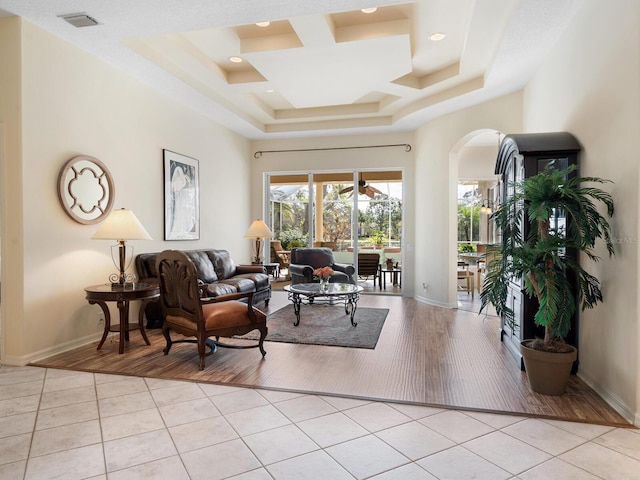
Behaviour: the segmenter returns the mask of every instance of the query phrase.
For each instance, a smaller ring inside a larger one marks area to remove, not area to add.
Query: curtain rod
[[[338,150],[358,149],[371,148],[401,147],[404,147],[405,152],[409,152],[413,149],[410,144],[387,144],[383,145],[356,146],[344,147],[336,147],[316,148],[300,149],[278,150],[256,151],[254,154],[254,158],[259,159],[264,153],[278,153],[301,152],[317,151]]]

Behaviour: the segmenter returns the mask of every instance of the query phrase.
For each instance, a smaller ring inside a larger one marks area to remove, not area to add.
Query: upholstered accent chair
[[[291,262],[289,268],[292,284],[307,283],[313,283],[318,281],[314,279],[313,271],[318,268],[329,266],[334,270],[335,274],[329,279],[330,283],[348,283],[355,284],[355,268],[353,265],[337,264],[335,262],[332,250],[328,248],[294,248],[291,252]]]
[[[162,328],[163,334],[166,340],[166,346],[163,351],[166,356],[174,343],[189,342],[197,344],[199,359],[199,369],[203,370],[205,366],[205,357],[215,352],[217,346],[236,348],[259,348],[263,358],[267,354],[263,347],[263,342],[268,332],[266,324],[266,314],[252,306],[253,292],[235,293],[213,297],[207,296],[206,284],[199,282],[195,265],[188,255],[180,251],[168,250],[159,254],[157,258],[157,268],[160,290],[160,301],[164,318]],[[245,345],[236,344],[232,345],[220,343],[219,338],[246,334],[254,330],[260,331],[260,337],[257,344]],[[187,337],[195,337],[195,339],[172,340],[170,334],[172,330]],[[238,300],[242,298],[247,298],[246,303]],[[216,337],[214,342],[209,337]]]

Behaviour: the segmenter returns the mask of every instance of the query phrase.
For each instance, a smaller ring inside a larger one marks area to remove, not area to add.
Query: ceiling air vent
[[[77,28],[83,27],[94,26],[100,24],[95,19],[83,12],[84,13],[78,13],[63,15],[58,16]]]

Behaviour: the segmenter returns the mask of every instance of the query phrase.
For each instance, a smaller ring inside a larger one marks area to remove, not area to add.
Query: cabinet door
[[[514,311],[514,323],[513,327],[502,319],[501,324],[501,339],[509,350],[519,363],[521,369],[521,363],[520,342],[522,338],[522,319],[523,315],[522,302],[522,294],[520,288],[515,284],[510,284],[508,294],[508,306]]]
[[[522,298],[522,294],[519,290],[512,292],[512,307],[514,314],[515,323],[517,326],[517,331],[513,332],[514,341],[516,341],[518,345],[522,339],[522,325],[523,321]]]
[[[514,312],[514,323],[513,327],[503,319],[502,324],[505,339],[508,338],[513,341],[518,341],[519,343],[520,336],[522,313],[521,293],[519,289],[515,284],[509,287],[508,298],[508,307]]]

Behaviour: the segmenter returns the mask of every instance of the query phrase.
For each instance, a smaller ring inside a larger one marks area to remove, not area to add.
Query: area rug
[[[389,310],[387,309],[359,307],[356,311],[354,319],[357,323],[356,328],[351,325],[350,316],[345,313],[344,305],[302,305],[300,315],[301,320],[299,326],[294,326],[295,316],[293,305],[290,304],[268,315],[267,319],[268,333],[266,341],[358,348],[374,349],[376,345]],[[240,338],[258,339],[257,332],[252,332]]]

